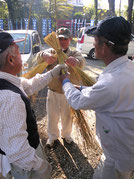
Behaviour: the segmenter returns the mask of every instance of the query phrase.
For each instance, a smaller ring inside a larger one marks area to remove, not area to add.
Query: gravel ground
[[[36,102],[33,107],[34,107],[35,113],[37,117],[38,123],[39,132],[42,140],[47,157],[48,161],[51,163],[52,167],[52,179],[91,179],[95,168],[99,161],[101,152],[100,149],[90,148],[87,149],[83,143],[83,139],[80,134],[80,132],[78,128],[74,122],[72,136],[74,140],[75,141],[71,144],[67,144],[66,142],[59,138],[56,142],[54,148],[48,148],[45,146],[47,138],[48,137],[46,131],[47,122],[47,118],[45,109],[45,105],[44,101],[46,100],[46,96],[47,88],[43,89],[45,90],[40,91],[37,97],[38,100]],[[88,116],[90,120],[89,124],[94,132],[95,130],[95,116],[93,111],[88,111]]]
[[[39,92],[36,98],[36,102],[33,106],[38,123],[38,125],[40,136],[42,140],[47,157],[48,161],[51,163],[52,167],[52,179],[91,179],[94,171],[94,169],[98,163],[101,155],[101,153],[100,149],[96,147],[95,148],[89,147],[87,150],[87,148],[80,133],[80,129],[78,127],[74,122],[73,127],[73,129],[72,136],[74,140],[73,144],[68,144],[60,138],[56,141],[54,148],[47,148],[45,144],[48,137],[46,132],[47,122],[46,104],[47,88],[45,88]],[[92,131],[95,132],[95,116],[94,111],[87,111],[86,114],[86,119]],[[93,73],[93,77],[96,77],[97,75],[100,71],[96,68],[95,67],[91,69],[97,73]],[[87,66],[85,70],[89,71],[88,67]]]

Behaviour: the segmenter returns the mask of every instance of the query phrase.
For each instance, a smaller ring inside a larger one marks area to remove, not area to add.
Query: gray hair
[[[15,49],[14,45],[10,45],[4,52],[0,53],[0,69],[2,69],[5,65],[7,58],[8,53],[9,54],[15,56]]]
[[[126,55],[128,50],[128,45],[118,45],[114,44],[116,45],[113,44],[105,38],[101,36],[98,37],[99,41],[99,45],[102,45],[103,43],[107,43],[106,44],[111,50],[115,55]]]

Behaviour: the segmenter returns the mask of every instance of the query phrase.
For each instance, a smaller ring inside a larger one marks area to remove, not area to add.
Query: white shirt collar
[[[125,56],[122,56],[113,61],[107,66],[106,67],[103,72],[104,73],[109,71],[113,69],[126,62],[129,60],[127,56],[128,55],[123,55]]]
[[[7,80],[8,81],[16,86],[20,88],[21,84],[21,78],[18,77],[5,72],[0,72],[0,78],[3,79]]]

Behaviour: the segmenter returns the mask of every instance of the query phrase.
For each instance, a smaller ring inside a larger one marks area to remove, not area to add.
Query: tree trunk
[[[95,13],[95,25],[97,25],[98,21],[98,0],[94,0]]]
[[[128,0],[128,4],[127,15],[127,19],[130,23],[132,26],[132,18],[133,20],[132,16],[133,4],[133,0]]]
[[[119,16],[121,16],[121,0],[120,0],[119,9]]]
[[[15,18],[13,6],[14,6],[12,1],[10,0],[6,0],[7,6],[8,6],[9,16],[10,21],[11,20],[13,27],[14,30],[15,28],[15,24],[16,26],[15,22]]]
[[[109,6],[109,15],[111,16],[115,16],[115,0],[108,0]]]

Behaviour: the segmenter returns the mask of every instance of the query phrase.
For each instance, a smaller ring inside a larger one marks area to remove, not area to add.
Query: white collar
[[[128,61],[129,60],[127,56],[128,55],[123,55],[125,56],[122,56],[118,58],[113,61],[107,66],[106,67],[103,72],[104,73],[110,71],[115,68]]]

